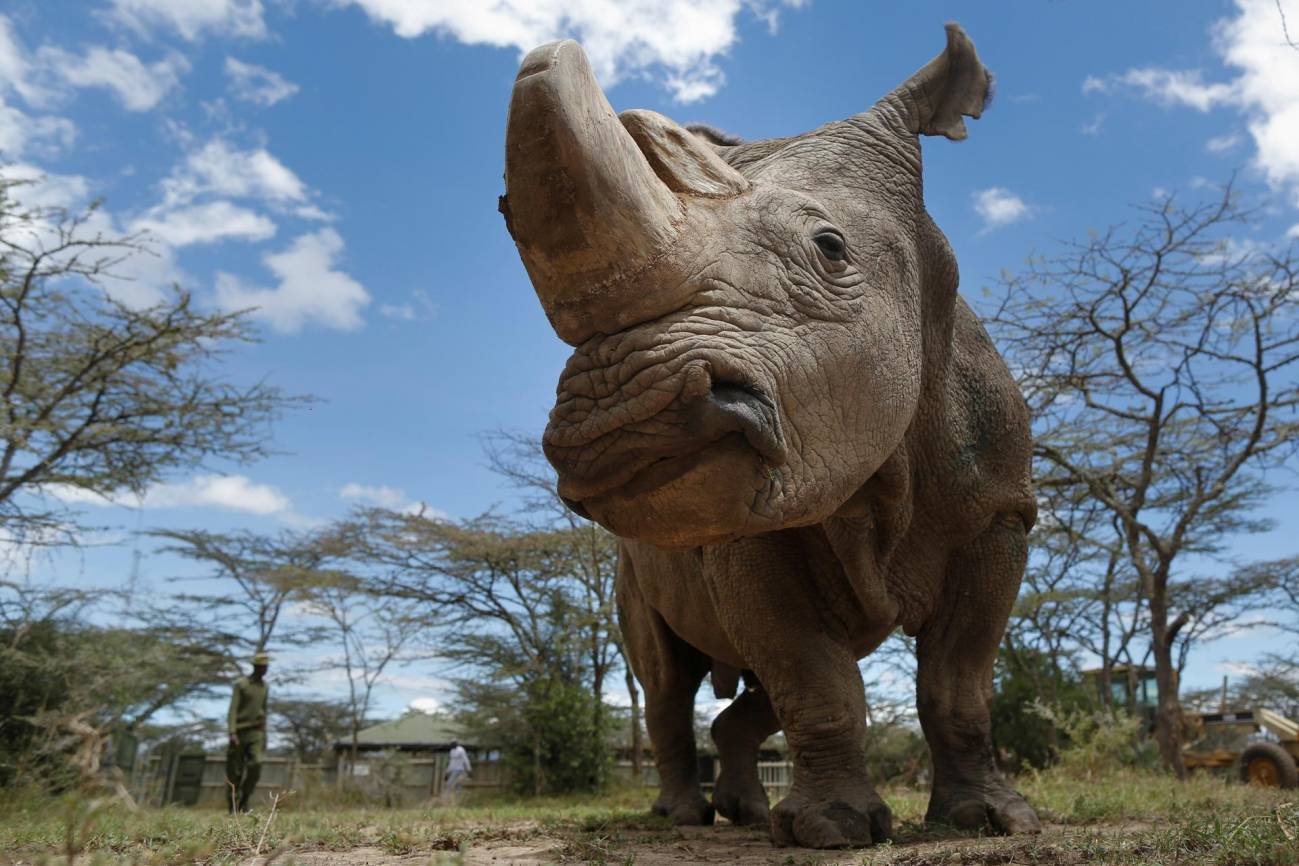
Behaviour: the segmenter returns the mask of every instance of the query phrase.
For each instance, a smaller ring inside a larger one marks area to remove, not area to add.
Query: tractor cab
[[[1154,668],[1140,665],[1116,664],[1111,669],[1107,688],[1102,668],[1085,669],[1081,672],[1084,678],[1092,687],[1100,704],[1145,719],[1147,731],[1153,731],[1157,697],[1156,674]]]

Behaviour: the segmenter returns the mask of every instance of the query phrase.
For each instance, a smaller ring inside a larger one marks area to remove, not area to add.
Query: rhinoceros
[[[616,593],[628,659],[645,692],[645,717],[662,786],[655,809],[680,824],[711,823],[716,811],[736,824],[769,825],[775,843],[822,848],[871,844],[891,835],[891,813],[868,779],[864,749],[867,709],[858,663],[898,627],[917,638],[917,712],[932,755],[931,820],[1008,832],[1036,832],[1038,817],[995,766],[988,707],[993,661],[1020,584],[1036,509],[1030,478],[1030,427],[1025,400],[982,325],[957,292],[958,270],[950,245],[924,209],[919,135],[966,138],[964,116],[979,118],[990,96],[991,78],[961,27],[949,23],[945,50],[865,112],[786,138],[739,143],[643,109],[614,113],[577,42],[559,41],[532,50],[521,63],[508,113],[502,212],[549,323],[574,350],[561,374],[543,445],[566,503],[621,538]],[[696,691],[709,673],[717,696],[734,698],[711,727],[722,766],[709,804],[700,792],[693,724]],[[782,729],[794,764],[790,793],[771,809],[756,768],[759,745]]]

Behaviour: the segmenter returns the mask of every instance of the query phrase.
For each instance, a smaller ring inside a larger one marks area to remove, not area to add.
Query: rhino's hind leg
[[[780,725],[765,690],[753,677],[747,689],[718,715],[712,726],[712,736],[720,756],[721,770],[714,789],[712,802],[716,811],[737,825],[767,826],[769,822],[769,802],[757,769],[758,750],[764,740],[780,729]]]
[[[1007,782],[995,764],[988,704],[992,691],[992,667],[1020,582],[1026,555],[1026,531],[1019,515],[1002,515],[978,540],[954,556],[946,578],[946,603],[920,633],[917,646],[918,664],[917,697],[918,714],[931,751],[934,779],[926,820],[969,829],[989,828],[1004,833],[1040,833],[1040,823],[1033,809]]]
[[[697,690],[712,661],[676,636],[659,615],[645,604],[637,588],[630,558],[624,550],[620,558],[617,590],[620,622],[631,665],[645,692],[645,719],[660,779],[660,794],[652,810],[669,818],[677,825],[713,824],[714,810],[701,793],[694,727],[694,701]]]

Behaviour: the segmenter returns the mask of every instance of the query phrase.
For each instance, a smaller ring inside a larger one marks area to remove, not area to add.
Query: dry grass
[[[925,792],[893,788],[883,792],[895,812],[896,837],[891,844],[855,852],[817,852],[772,848],[761,833],[740,828],[673,828],[646,814],[653,792],[625,790],[596,799],[492,800],[453,809],[323,809],[282,802],[272,822],[267,808],[237,818],[199,808],[132,809],[117,802],[11,796],[0,802],[0,864],[156,864],[160,866],[286,863],[490,863],[497,853],[525,863],[572,862],[650,866],[661,863],[724,862],[770,866],[830,866],[837,863],[918,866],[955,863],[1150,864],[1189,866],[1288,866],[1299,861],[1299,793],[1262,790],[1203,776],[1181,786],[1161,775],[1120,770],[1087,780],[1052,772],[1020,780],[1020,787],[1050,825],[1041,837],[1008,839],[973,836],[924,825]]]

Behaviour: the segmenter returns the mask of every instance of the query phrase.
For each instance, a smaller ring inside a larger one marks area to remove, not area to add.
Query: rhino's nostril
[[[768,461],[781,466],[786,460],[785,444],[778,413],[774,401],[754,387],[716,379],[707,398],[689,403],[688,431],[695,436],[706,441],[714,441],[730,433],[738,432],[743,434],[750,445]]]
[[[750,399],[755,400],[772,410],[776,407],[774,401],[756,386],[748,385],[716,378],[712,384],[712,393],[718,399],[725,401],[732,401],[738,399]]]

